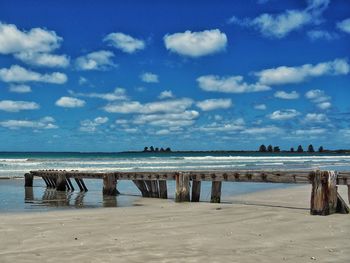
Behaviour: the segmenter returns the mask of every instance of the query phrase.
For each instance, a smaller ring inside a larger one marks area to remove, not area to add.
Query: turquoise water
[[[208,153],[164,153],[160,154],[140,153],[18,153],[0,153],[0,177],[5,178],[23,178],[24,173],[34,170],[43,169],[85,170],[97,172],[116,171],[192,170],[211,170],[276,169],[280,170],[291,169],[303,169],[344,170],[350,170],[350,155],[290,154],[262,154],[256,153],[252,154]],[[86,194],[78,191],[62,193],[46,189],[42,180],[34,180],[34,189],[25,189],[23,179],[1,179],[0,184],[0,212],[13,212],[44,211],[56,209],[71,209],[132,206],[137,199],[141,198],[137,188],[130,181],[122,181],[118,183],[118,190],[123,194],[116,197],[104,197],[101,192],[102,180],[84,180],[89,190]],[[291,185],[258,183],[223,183],[222,197],[224,201],[230,196],[269,189],[285,187],[291,187]],[[210,183],[204,182],[202,188],[201,201],[208,201],[210,197]],[[168,188],[169,198],[173,198],[175,189],[174,182],[168,181]]]

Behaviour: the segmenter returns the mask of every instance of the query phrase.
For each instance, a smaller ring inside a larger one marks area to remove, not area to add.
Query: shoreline
[[[326,217],[318,216],[310,216],[308,211],[310,190],[308,185],[285,189],[271,190],[237,196],[231,199],[249,204],[225,203],[219,204],[203,203],[175,203],[171,200],[166,200],[143,198],[135,202],[138,206],[129,207],[54,211],[42,213],[0,214],[0,244],[2,248],[0,255],[0,262],[29,262],[48,261],[53,262],[57,260],[92,262],[200,262],[265,262],[309,262],[315,259],[322,262],[346,262],[348,258],[348,243],[350,231],[349,215],[334,214]],[[345,198],[345,189],[340,187],[340,193]]]

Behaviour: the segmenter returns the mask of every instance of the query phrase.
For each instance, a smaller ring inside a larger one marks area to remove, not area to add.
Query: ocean
[[[33,190],[24,190],[22,178],[24,174],[32,170],[48,169],[74,170],[100,172],[117,171],[141,171],[174,170],[184,171],[189,170],[234,170],[275,169],[279,170],[292,169],[316,169],[341,171],[350,170],[350,155],[328,154],[291,154],[283,153],[279,154],[257,153],[216,153],[212,152],[202,153],[24,153],[0,153],[0,212],[46,211],[56,209],[94,208],[108,206],[131,206],[136,199],[140,198],[139,193],[135,186],[130,181],[122,181],[118,183],[118,190],[123,194],[115,198],[103,197],[101,192],[102,186],[101,180],[85,180],[90,192],[84,193],[76,192],[59,193],[45,188],[42,180],[35,180]],[[292,185],[257,183],[227,183],[223,185],[222,194],[223,200],[229,196],[275,188],[290,187]],[[201,196],[201,201],[208,201],[210,197],[210,183],[204,183]],[[169,181],[169,197],[173,198],[175,184]],[[7,180],[1,178],[14,178]]]

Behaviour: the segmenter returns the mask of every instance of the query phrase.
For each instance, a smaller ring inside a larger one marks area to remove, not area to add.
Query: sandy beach
[[[0,214],[0,262],[55,262],[59,261],[72,262],[224,262],[311,262],[348,262],[350,255],[350,224],[349,215],[336,214],[325,217],[309,216],[309,204],[310,186],[300,186],[289,189],[271,190],[232,198],[232,203],[213,204],[207,203],[176,203],[172,200],[146,199],[138,199],[136,207],[89,209],[35,213]],[[343,197],[347,197],[345,190],[341,186],[340,191]]]

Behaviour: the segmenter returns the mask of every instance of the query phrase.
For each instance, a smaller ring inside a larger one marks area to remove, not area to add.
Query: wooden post
[[[159,198],[159,191],[158,182],[157,180],[153,180],[151,181],[152,197],[155,198]]]
[[[109,195],[113,196],[117,195],[116,182],[116,177],[111,175],[105,175],[103,178],[103,194],[105,195]]]
[[[33,175],[29,173],[26,173],[25,176],[25,187],[33,187]]]
[[[220,181],[214,181],[212,182],[211,197],[211,203],[220,203],[221,199],[221,190],[222,182]]]
[[[42,175],[42,178],[44,181],[47,187],[48,188],[50,184],[49,183],[49,182],[44,175],[43,177]]]
[[[66,191],[66,178],[64,174],[58,174],[57,179],[56,186],[56,190],[59,191]]]
[[[192,183],[192,194],[191,201],[194,202],[199,202],[200,200],[201,183],[201,181],[199,181],[193,180]]]
[[[85,184],[82,178],[79,179],[82,186],[85,192],[89,191],[88,190],[88,189]]]
[[[350,205],[350,185],[347,185],[348,191],[348,201]]]
[[[163,199],[167,199],[168,198],[167,191],[167,181],[165,180],[159,180],[159,197]]]
[[[81,192],[85,191],[84,190],[84,189],[81,184],[79,178],[74,178]]]
[[[146,186],[145,182],[142,180],[133,180],[134,183],[140,191],[142,195],[142,197],[149,197],[149,193]]]
[[[190,200],[190,194],[189,187],[190,189],[189,180],[189,176],[188,174],[180,173],[175,174],[176,184],[175,201],[178,202],[189,202]]]
[[[69,177],[67,177],[66,180],[67,180],[67,184],[70,186],[70,190],[73,191],[75,190],[73,185]]]
[[[148,197],[153,197],[152,186],[151,180],[144,180],[144,182],[147,188],[148,193]]]
[[[340,213],[348,213],[349,209],[344,201],[337,192],[337,176],[334,172],[322,171],[318,171],[310,173],[310,178],[312,182],[312,191],[311,196],[310,215],[329,215],[337,212]]]

